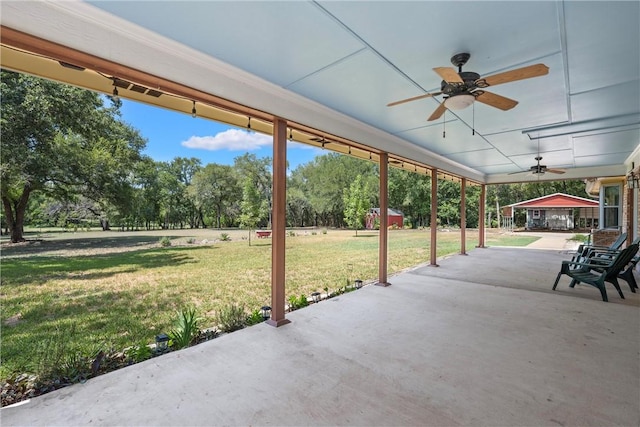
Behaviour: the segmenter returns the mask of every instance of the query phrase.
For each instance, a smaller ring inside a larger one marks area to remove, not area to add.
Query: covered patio
[[[562,259],[569,258],[567,249],[493,248],[471,250],[468,256],[453,256],[439,260],[440,268],[424,265],[389,278],[391,287],[372,286],[287,314],[292,322],[286,329],[260,324],[190,348],[134,365],[2,410],[2,425],[483,425],[589,426],[618,425],[631,426],[640,423],[640,394],[638,352],[640,345],[640,298],[624,285],[625,301],[612,292],[609,304],[601,301],[598,290],[587,286],[570,289],[564,280],[555,292],[550,289]]]
[[[591,287],[550,291],[561,261],[569,257],[563,249],[473,249],[466,255],[437,260],[435,233],[432,233],[430,264],[387,278],[387,215],[381,215],[379,284],[285,315],[286,141],[291,140],[380,164],[380,212],[388,212],[387,175],[391,167],[431,177],[431,224],[437,221],[437,180],[453,180],[462,186],[480,185],[479,218],[485,218],[486,185],[551,179],[541,172],[530,173],[533,160],[541,156],[567,179],[634,176],[640,163],[638,4],[633,2],[411,2],[398,9],[393,2],[4,2],[2,6],[2,67],[274,135],[272,328],[265,323],[60,390],[1,411],[3,425],[639,425],[640,401],[638,349],[640,345],[639,296],[626,291],[622,301],[613,292],[609,304]],[[442,90],[442,74],[433,71],[446,65],[455,84],[460,77],[448,63],[455,55],[471,53],[468,68],[496,84],[507,74],[502,108],[480,104],[466,110],[447,110]],[[637,188],[625,187],[630,235],[637,235]],[[548,68],[549,74],[518,82],[518,70]],[[465,254],[465,193],[461,191],[461,253]],[[392,109],[388,105],[410,97],[421,99]],[[484,247],[484,221],[480,221],[479,247]],[[436,111],[442,120],[427,120]]]

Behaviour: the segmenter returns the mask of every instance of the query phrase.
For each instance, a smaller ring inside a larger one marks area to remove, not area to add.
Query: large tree
[[[242,201],[241,204],[240,227],[248,228],[249,232],[249,245],[251,245],[251,231],[256,227],[260,220],[264,215],[265,207],[265,203],[255,185],[250,177],[246,177],[244,181]]]
[[[343,199],[345,208],[344,213],[345,220],[350,227],[354,228],[357,236],[358,229],[364,226],[366,212],[371,208],[370,197],[370,192],[367,184],[361,175],[357,175],[356,179],[351,184],[348,189],[344,189]]]
[[[215,217],[215,226],[221,229],[223,216],[230,216],[232,207],[240,199],[242,192],[237,176],[232,167],[228,165],[222,165],[211,163],[196,173],[189,188],[189,192],[197,207],[202,210],[205,214],[213,213]]]
[[[84,195],[96,201],[126,210],[130,186],[128,176],[131,168],[139,158],[145,142],[137,131],[119,119],[119,103],[104,104],[101,97],[96,93],[23,74],[2,70],[0,84],[2,96],[0,124],[2,133],[0,156],[0,194],[12,242],[22,241],[25,215],[31,193],[39,191],[46,192],[59,200],[69,200],[80,195]]]

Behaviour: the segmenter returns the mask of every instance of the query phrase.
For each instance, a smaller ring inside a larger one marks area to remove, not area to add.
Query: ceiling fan
[[[566,171],[559,169],[555,169],[549,168],[545,165],[541,165],[540,162],[543,158],[539,155],[535,157],[537,164],[530,167],[528,170],[515,172],[508,174],[510,175],[522,173],[528,173],[530,172],[535,175],[542,175],[546,173],[546,172],[556,174],[564,174]]]
[[[462,71],[462,67],[470,58],[470,53],[458,53],[451,58],[451,63],[458,67],[458,71],[450,67],[438,67],[433,69],[442,79],[440,92],[428,93],[394,102],[387,105],[389,107],[429,97],[444,95],[444,100],[429,117],[428,121],[435,120],[442,116],[446,109],[460,110],[469,106],[476,100],[487,105],[506,111],[513,108],[519,103],[515,100],[482,90],[490,86],[536,77],[548,74],[549,67],[541,63],[484,77],[474,72]]]

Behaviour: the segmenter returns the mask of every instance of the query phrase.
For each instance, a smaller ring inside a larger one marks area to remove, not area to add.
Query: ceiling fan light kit
[[[549,68],[543,64],[537,64],[499,73],[482,78],[477,72],[462,71],[462,67],[470,58],[470,53],[458,53],[451,58],[451,63],[459,69],[448,67],[437,67],[433,69],[442,79],[440,92],[428,93],[387,104],[389,107],[429,97],[444,95],[444,102],[429,116],[428,121],[436,120],[442,116],[446,109],[459,110],[469,107],[476,101],[504,111],[514,108],[519,102],[506,97],[482,90],[477,90],[504,83],[536,77],[548,74]]]
[[[466,108],[472,105],[475,100],[475,96],[468,94],[459,94],[461,95],[452,96],[444,100],[444,103],[447,108],[451,110],[461,110]]]

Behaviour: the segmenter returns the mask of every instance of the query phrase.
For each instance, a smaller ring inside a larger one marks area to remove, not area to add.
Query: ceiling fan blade
[[[441,117],[442,115],[447,109],[444,104],[444,102],[443,101],[436,109],[427,120],[432,121],[437,119]]]
[[[518,103],[517,101],[489,92],[483,91],[483,93],[477,96],[476,100],[480,102],[505,111],[514,108]]]
[[[565,172],[564,170],[556,169],[554,169],[546,168],[545,171],[546,172],[557,174],[564,174]]]
[[[437,67],[432,69],[445,81],[451,83],[464,83],[463,79],[459,75],[457,71],[453,68],[449,67]]]
[[[430,97],[436,96],[442,94],[442,92],[438,92],[434,93],[429,93],[397,101],[387,104],[387,107],[391,107],[397,105],[413,101]]]
[[[493,75],[479,79],[480,81],[484,81],[489,86],[493,86],[514,81],[536,77],[548,74],[549,68],[545,65],[541,63]]]
[[[513,175],[518,174],[532,172],[529,170],[523,170],[525,171],[520,171],[509,173],[507,174],[509,175]]]

